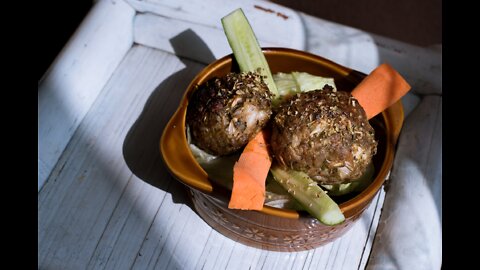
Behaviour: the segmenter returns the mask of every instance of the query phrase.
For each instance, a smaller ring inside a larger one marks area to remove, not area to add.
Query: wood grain
[[[125,0],[141,13],[152,13],[165,20],[173,20],[180,29],[187,26],[196,29],[200,29],[212,35],[202,36],[208,39],[216,37],[216,39],[223,35],[223,29],[221,23],[221,18],[238,8],[242,8],[246,15],[261,44],[270,45],[268,44],[302,50],[305,46],[306,38],[303,23],[298,13],[295,11],[273,3],[265,1],[256,1],[252,0],[238,1],[209,0],[208,2],[201,0],[180,1],[170,0]],[[167,32],[175,31],[177,27],[171,27]],[[266,32],[262,29],[268,29]],[[216,47],[221,44],[216,44]]]
[[[76,129],[115,69],[133,43],[133,35],[131,24],[135,12],[130,6],[122,1],[115,4],[109,1],[100,1],[85,19],[39,83],[38,90],[38,190],[42,187]],[[105,20],[106,16],[110,20]]]

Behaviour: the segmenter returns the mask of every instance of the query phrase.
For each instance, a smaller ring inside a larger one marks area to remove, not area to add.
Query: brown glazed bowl
[[[404,117],[402,103],[399,101],[369,121],[376,131],[376,138],[379,142],[377,153],[374,157],[375,177],[371,184],[359,194],[340,203],[340,207],[346,219],[342,224],[334,226],[325,226],[307,213],[264,206],[262,210],[258,211],[232,210],[227,207],[231,192],[209,180],[208,174],[202,169],[193,156],[187,144],[185,125],[186,112],[190,96],[197,87],[209,79],[218,76],[222,76],[231,71],[238,71],[238,66],[235,61],[233,55],[227,55],[204,68],[193,80],[188,87],[178,108],[165,128],[160,141],[160,149],[165,165],[176,179],[188,187],[196,211],[207,223],[219,232],[232,239],[247,245],[267,250],[282,251],[299,251],[315,248],[337,239],[345,233],[363,213],[382,186],[392,166],[396,142],[402,126]],[[264,52],[272,73],[283,72],[301,71],[316,75],[327,77],[333,77],[338,90],[351,91],[366,75],[323,58],[306,52],[282,48],[263,48]]]

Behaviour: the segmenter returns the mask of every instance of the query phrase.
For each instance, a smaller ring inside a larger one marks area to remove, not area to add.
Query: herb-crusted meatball
[[[211,154],[218,155],[226,155],[238,150],[247,144],[267,123],[272,113],[271,106],[271,94],[267,86],[259,74],[249,72],[247,73],[229,73],[224,77],[211,79],[197,89],[192,96],[187,111],[187,122],[189,126],[194,144]]]
[[[271,145],[276,161],[282,166],[307,173],[313,179],[323,184],[332,184],[349,182],[358,178],[364,173],[373,156],[376,152],[377,143],[374,138],[374,130],[369,123],[364,110],[350,93],[341,91],[334,91],[328,86],[322,90],[318,90],[297,94],[279,108],[278,113],[274,116]]]

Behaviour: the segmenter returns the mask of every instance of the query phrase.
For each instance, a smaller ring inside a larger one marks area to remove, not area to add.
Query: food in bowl
[[[362,215],[369,205],[373,203],[376,194],[381,190],[393,163],[395,145],[403,123],[403,110],[400,100],[370,121],[378,141],[377,152],[373,157],[374,171],[370,169],[370,181],[366,181],[367,186],[342,196],[344,189],[325,188],[338,205],[346,220],[340,224],[332,226],[325,225],[307,212],[298,208],[298,203],[269,175],[267,182],[265,203],[262,209],[257,211],[245,211],[228,208],[231,192],[233,171],[231,169],[238,158],[238,153],[218,158],[211,159],[204,157],[206,164],[199,164],[190,149],[185,131],[186,125],[186,113],[190,98],[198,86],[215,77],[223,76],[232,71],[239,72],[233,55],[227,55],[211,64],[196,75],[188,86],[178,107],[165,128],[160,141],[160,149],[162,158],[166,167],[175,179],[184,184],[191,198],[195,210],[200,217],[215,230],[237,242],[257,248],[279,251],[298,251],[312,249],[332,241],[346,233]],[[365,75],[337,64],[319,56],[296,50],[281,48],[262,48],[273,73],[292,73],[296,70],[319,76],[335,78],[336,88],[351,91],[364,79]],[[339,195],[333,196],[332,192]]]
[[[214,78],[199,86],[192,96],[187,112],[187,122],[193,144],[192,151],[202,149],[215,158],[233,153],[243,148],[243,152],[233,167],[233,184],[229,208],[248,210],[262,210],[265,200],[265,183],[271,166],[273,179],[286,189],[307,211],[325,224],[334,225],[344,221],[344,217],[335,201],[323,190],[317,184],[337,185],[362,179],[376,151],[377,142],[374,137],[374,130],[370,125],[361,104],[349,93],[335,89],[333,79],[322,79],[332,81],[332,85],[324,84],[322,88],[312,85],[312,81],[306,80],[312,86],[308,88],[296,82],[302,91],[292,96],[289,91],[279,91],[249,23],[240,8],[221,19],[224,29],[240,69],[239,73],[231,72],[224,76]],[[273,106],[274,118],[271,125],[266,126],[272,113]],[[310,74],[296,72],[296,78],[300,74],[305,74],[311,78],[316,78]],[[272,165],[272,156],[277,162]],[[204,154],[196,156],[211,156]],[[270,140],[270,127],[272,135]]]
[[[233,71],[239,72],[232,54],[214,62],[198,74],[190,84],[178,109],[172,117],[164,131],[161,141],[161,152],[166,165],[174,176],[189,187],[195,208],[201,217],[214,228],[228,237],[245,244],[265,249],[291,251],[313,248],[331,241],[344,233],[367,207],[380,188],[391,166],[393,157],[393,148],[403,120],[403,113],[399,102],[371,120],[378,142],[377,154],[373,158],[375,172],[368,170],[373,179],[361,192],[350,193],[345,196],[334,197],[335,203],[345,217],[345,221],[340,224],[325,226],[318,218],[303,211],[294,211],[298,205],[288,209],[281,206],[271,204],[269,189],[276,192],[278,187],[282,188],[277,197],[289,195],[288,188],[283,187],[270,173],[267,182],[267,200],[260,211],[248,211],[229,209],[228,204],[232,182],[223,185],[213,179],[232,178],[232,171],[222,163],[219,170],[202,169],[193,157],[186,140],[185,131],[186,126],[185,119],[187,109],[192,93],[207,81],[216,77],[221,77]],[[277,48],[266,48],[263,52],[276,75],[285,73],[295,77],[300,71],[334,79],[339,90],[351,91],[366,76],[320,57],[294,50]],[[211,155],[206,159],[215,162],[229,160],[231,169],[238,158],[239,152],[219,158]],[[289,172],[273,164],[271,173],[280,168],[282,172],[288,172],[287,177],[294,176],[293,180],[304,180],[302,173]],[[322,185],[329,194],[342,194],[346,189],[340,189],[338,185]],[[221,177],[221,173],[229,174],[229,177]],[[252,236],[251,231],[259,232]],[[298,239],[291,242],[287,239]],[[302,204],[309,206],[308,202]],[[282,84],[277,79],[278,85]]]

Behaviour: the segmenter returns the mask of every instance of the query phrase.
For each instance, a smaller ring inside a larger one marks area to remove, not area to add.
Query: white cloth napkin
[[[422,96],[418,105],[410,112],[414,99],[406,97],[403,101],[407,115],[399,140],[395,159],[390,178],[386,184],[386,195],[382,213],[373,245],[372,250],[366,269],[441,269],[442,237],[441,233],[442,217],[442,107],[442,94],[434,93],[430,95]]]

